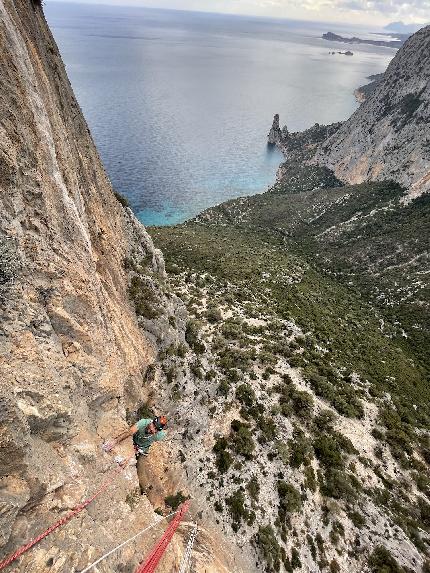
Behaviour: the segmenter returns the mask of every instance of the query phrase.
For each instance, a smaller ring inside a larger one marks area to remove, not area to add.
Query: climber
[[[160,416],[152,419],[141,419],[135,424],[115,438],[104,443],[102,447],[104,451],[109,452],[119,443],[131,436],[133,437],[133,443],[137,459],[140,455],[148,455],[150,447],[154,442],[162,440],[166,438],[166,432],[164,429],[167,425],[167,420],[166,416]]]

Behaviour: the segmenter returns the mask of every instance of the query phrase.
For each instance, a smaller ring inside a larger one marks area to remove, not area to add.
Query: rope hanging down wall
[[[152,524],[144,528],[134,535],[115,547],[104,554],[95,561],[82,570],[80,573],[86,573],[95,567],[101,562],[120,549],[147,531],[155,527],[162,521],[176,514],[178,512],[172,512],[166,516],[162,517],[161,516]]]
[[[4,569],[14,561],[20,557],[34,546],[60,527],[64,525],[81,512],[93,501],[111,485],[115,479],[128,465],[130,461],[134,456],[134,454],[123,463],[114,469],[111,473],[111,477],[104,481],[97,491],[89,498],[85,500],[78,505],[70,512],[53,524],[45,531],[38,536],[22,546],[12,554],[7,557],[0,562],[0,571]]]
[[[190,569],[191,563],[191,559],[193,547],[197,532],[197,524],[195,524],[190,534],[188,542],[178,573],[187,573]]]
[[[154,572],[164,553],[183,517],[189,508],[190,502],[186,501],[182,505],[170,523],[160,540],[154,547],[144,562],[139,565],[134,573],[154,573]]]

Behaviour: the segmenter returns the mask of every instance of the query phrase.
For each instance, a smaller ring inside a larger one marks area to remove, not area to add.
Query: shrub
[[[273,441],[276,437],[277,433],[277,426],[272,418],[262,419],[259,423],[259,427],[261,434],[261,443],[265,443],[269,441]]]
[[[200,354],[204,352],[205,348],[204,344],[200,341],[199,334],[199,323],[194,320],[189,320],[186,325],[185,339],[188,344],[196,353]]]
[[[268,525],[266,526],[260,526],[253,540],[256,547],[266,565],[265,569],[266,573],[276,573],[280,571],[282,555],[280,546],[277,540],[272,526]]]
[[[251,407],[254,403],[256,398],[255,393],[252,387],[248,383],[243,383],[236,388],[236,392],[235,394],[240,403],[247,407]]]
[[[397,562],[387,549],[383,546],[376,546],[369,558],[368,563],[372,573],[404,573],[403,569],[399,566]]]
[[[318,431],[323,432],[332,431],[334,422],[336,417],[334,413],[330,410],[323,410],[318,414],[316,415],[313,421],[315,427]]]
[[[260,490],[260,487],[257,476],[253,476],[250,480],[246,486],[250,496],[252,500],[258,501],[258,498]]]
[[[301,568],[302,566],[302,564],[300,560],[300,556],[298,550],[294,547],[292,548],[291,557],[291,567],[293,570],[297,568]]]
[[[333,437],[332,435],[320,435],[313,441],[313,447],[317,458],[321,464],[329,468],[342,467],[343,463],[342,452],[337,441]]]
[[[233,463],[233,459],[229,452],[226,450],[228,443],[226,438],[222,437],[217,440],[213,448],[216,455],[216,464],[217,468],[220,473],[226,473],[232,464]]]
[[[304,484],[305,488],[309,489],[310,491],[315,492],[317,488],[317,484],[315,472],[312,466],[311,465],[304,467],[304,472],[305,480]]]
[[[153,289],[148,283],[139,276],[132,276],[129,288],[129,296],[134,302],[136,314],[149,319],[157,318],[161,313],[158,307],[158,299]]]
[[[290,456],[289,460],[291,467],[295,468],[299,468],[303,465],[309,465],[311,457],[311,445],[309,440],[304,435],[303,431],[299,430],[295,430],[293,433],[293,437],[288,441],[288,445],[290,449]]]
[[[237,489],[229,498],[228,496],[225,501],[232,519],[232,526],[235,532],[240,528],[242,521],[248,522],[251,518],[251,514],[245,506],[245,498],[244,493],[241,489]]]
[[[164,500],[165,504],[172,508],[173,511],[177,511],[175,510],[185,501],[191,498],[189,497],[191,496],[185,496],[181,490],[174,495],[171,495],[164,498]]]
[[[251,459],[255,446],[253,438],[248,425],[244,424],[237,420],[233,420],[231,424],[232,431],[230,435],[230,441],[231,439],[230,448],[236,453],[241,455],[247,459]]]
[[[355,394],[355,390],[345,383],[338,380],[335,385],[328,381],[325,377],[315,374],[311,374],[309,377],[309,381],[314,392],[319,396],[325,399],[332,404],[335,409],[341,414],[348,417],[356,417],[361,418],[364,414],[364,410],[362,404]]]
[[[206,315],[206,319],[207,319],[209,323],[216,323],[221,321],[222,320],[222,316],[221,312],[218,308],[214,306],[210,306],[207,310]]]
[[[129,202],[125,196],[124,196],[120,193],[114,190],[114,195],[118,202],[125,208],[130,207]],[[34,3],[37,4],[41,5],[41,0],[33,0]]]
[[[296,415],[305,420],[309,419],[313,415],[314,401],[312,395],[305,391],[295,390],[292,394],[292,398],[293,408]]]
[[[227,380],[223,379],[219,384],[217,390],[217,394],[221,396],[227,397],[227,396],[229,392],[230,386]]]
[[[351,511],[348,515],[355,527],[360,528],[364,526],[366,522],[366,520],[364,516],[360,513],[356,511]]]
[[[294,486],[282,480],[279,480],[277,486],[279,498],[279,505],[280,513],[285,514],[297,512],[301,510],[302,504],[300,493]]]
[[[357,485],[354,481],[354,488],[349,475],[337,469],[327,469],[324,476],[324,480],[320,479],[320,489],[322,494],[328,497],[331,497],[335,499],[343,499],[347,501],[352,501],[356,498],[358,491],[355,486]]]

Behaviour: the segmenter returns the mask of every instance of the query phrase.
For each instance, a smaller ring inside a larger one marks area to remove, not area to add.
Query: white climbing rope
[[[89,565],[83,570],[79,573],[86,573],[92,569],[102,561],[121,548],[127,544],[132,541],[145,532],[151,529],[157,525],[162,521],[176,514],[177,511],[171,513],[166,516],[160,516],[160,518],[152,524],[139,531],[138,533],[126,540],[108,552],[103,555],[91,564]]]
[[[195,523],[190,535],[188,542],[187,547],[182,560],[178,573],[186,573],[190,570],[192,551],[194,542],[196,537],[197,529],[197,524]]]

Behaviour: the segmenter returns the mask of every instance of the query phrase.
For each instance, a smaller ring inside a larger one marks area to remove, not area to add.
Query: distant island
[[[328,33],[323,34],[322,38],[329,41],[333,41],[346,43],[351,44],[366,44],[378,46],[388,47],[395,48],[399,48],[403,45],[406,40],[408,36],[404,36],[402,35],[400,39],[396,40],[381,40],[361,39],[357,37],[348,38],[335,34],[331,32],[326,32]]]
[[[349,56],[353,56],[354,55],[353,52],[349,51],[344,52],[338,51],[337,54]],[[336,53],[337,52],[333,51],[328,53],[332,54],[330,55],[335,55]]]
[[[393,32],[397,34],[402,34],[411,35],[430,23],[425,24],[417,23],[406,24],[401,21],[393,22],[384,27],[384,29],[390,32]]]

